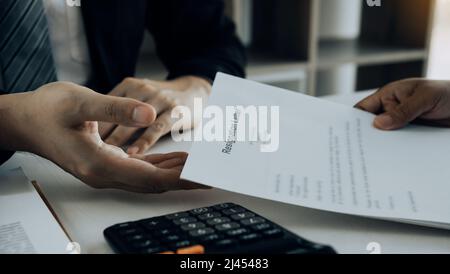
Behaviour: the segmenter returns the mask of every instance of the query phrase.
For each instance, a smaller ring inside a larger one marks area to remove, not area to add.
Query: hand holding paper
[[[418,121],[425,124],[436,126],[450,126],[450,81],[440,81],[420,79],[407,79],[391,83],[382,88],[377,92],[358,103],[356,107],[378,115],[373,124],[378,128],[386,130],[398,129],[413,121]]]
[[[228,106],[279,106],[279,150],[271,153],[260,152],[260,142],[236,141],[229,153],[222,152],[226,141],[195,142],[182,174],[183,179],[227,190],[263,198],[319,209],[343,213],[404,221],[425,222],[434,226],[448,226],[450,222],[450,182],[450,170],[448,166],[450,159],[450,129],[410,126],[400,131],[385,132],[372,127],[374,115],[360,110],[318,99],[218,73],[209,103],[224,109]],[[247,120],[241,112],[237,120],[237,124]]]

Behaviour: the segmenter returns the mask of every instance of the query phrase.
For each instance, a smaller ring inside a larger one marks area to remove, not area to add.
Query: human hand
[[[0,139],[0,148],[28,151],[38,154],[52,161],[90,186],[96,188],[114,188],[143,193],[157,193],[173,190],[198,188],[198,185],[186,182],[180,182],[180,174],[187,157],[185,152],[144,156],[138,155],[130,156],[119,148],[105,143],[100,138],[97,121],[103,121],[131,127],[147,127],[155,120],[156,112],[150,105],[131,99],[102,95],[83,87],[68,83],[59,82],[46,85],[33,92],[14,95],[7,95],[1,96],[0,111],[7,117],[8,125],[2,120],[1,127],[8,128],[10,133]]]
[[[391,83],[387,85],[368,97],[359,102],[355,107],[378,115],[375,119],[374,126],[383,130],[393,130],[401,128],[413,121],[428,125],[450,127],[450,81],[437,81],[421,79],[407,79]]]
[[[152,146],[162,137],[171,131],[175,121],[171,118],[171,113],[174,108],[178,106],[185,106],[190,108],[193,112],[194,98],[202,98],[204,103],[211,91],[211,85],[205,80],[201,78],[193,76],[186,76],[170,81],[153,81],[145,79],[127,78],[108,94],[113,96],[131,98],[147,103],[153,106],[158,116],[155,121],[148,126],[142,134],[126,151],[130,154],[139,154],[143,153]],[[130,139],[140,128],[135,127],[131,127],[114,123],[103,122],[99,124],[100,135],[109,145],[121,146],[125,145]],[[192,121],[192,125],[187,125],[192,128],[196,121]]]

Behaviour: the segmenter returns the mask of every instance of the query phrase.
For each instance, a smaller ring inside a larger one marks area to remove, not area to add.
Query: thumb
[[[97,93],[92,93],[85,97],[84,101],[82,102],[80,114],[78,122],[91,121],[95,121],[108,122],[125,126],[134,127],[145,127],[150,125],[156,118],[156,111],[152,106],[133,99],[99,94]]]
[[[405,126],[422,115],[429,109],[427,101],[423,100],[418,96],[412,96],[403,102],[389,109],[384,113],[376,117],[374,122],[374,126],[380,129],[385,130],[392,130],[399,129]]]

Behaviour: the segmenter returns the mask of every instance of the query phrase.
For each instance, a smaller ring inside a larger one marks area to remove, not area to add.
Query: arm
[[[150,104],[155,107],[158,116],[155,122],[142,133],[139,138],[130,145],[127,153],[134,154],[140,154],[145,152],[161,138],[173,130],[174,121],[171,117],[172,110],[179,106],[185,106],[193,110],[193,104],[195,97],[206,101],[211,89],[211,84],[218,71],[243,77],[246,60],[245,51],[235,33],[235,26],[224,14],[224,3],[220,0],[166,0],[164,1],[149,1],[148,12],[148,27],[155,39],[158,55],[169,71],[168,80],[162,82],[143,79],[126,79],[108,94],[115,96],[134,98]],[[137,132],[136,129],[123,127],[108,123],[100,123],[100,134],[105,142],[112,145],[122,146],[128,143]],[[185,129],[192,127],[198,122],[193,120],[191,125],[186,125]]]
[[[0,150],[7,150],[28,151],[49,159],[90,186],[97,188],[115,188],[137,192],[161,192],[172,190],[193,188],[193,184],[181,183],[179,177],[186,157],[186,153],[177,153],[162,155],[136,156],[132,157],[128,155],[119,148],[103,143],[100,138],[96,121],[103,121],[115,123],[130,127],[145,127],[153,122],[156,115],[154,109],[147,104],[131,99],[101,95],[89,89],[69,83],[58,82],[46,85],[32,92],[0,96]]]
[[[7,151],[27,150],[27,142],[25,142],[21,136],[20,132],[20,128],[17,123],[19,119],[23,119],[24,122],[26,119],[17,109],[19,106],[19,102],[23,101],[26,98],[28,98],[27,94],[23,93],[16,94],[2,95],[0,97],[0,150]]]
[[[152,1],[148,8],[148,28],[154,37],[158,55],[169,71],[168,79],[173,79],[187,75],[193,75],[205,78],[212,82],[216,73],[220,71],[241,77],[245,76],[244,68],[246,63],[245,50],[236,35],[235,27],[232,21],[224,15],[224,2],[220,0],[168,0],[164,1]]]
[[[0,154],[0,165],[7,161],[14,153],[14,148],[17,144],[12,143],[12,140],[9,139],[15,139],[12,137],[14,130],[10,128],[11,118],[12,120],[11,114],[11,110],[12,104],[14,100],[10,100],[12,95],[0,95]],[[8,144],[10,145],[5,145]]]

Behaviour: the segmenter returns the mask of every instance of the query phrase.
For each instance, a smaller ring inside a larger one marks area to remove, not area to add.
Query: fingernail
[[[393,120],[391,116],[384,114],[375,118],[375,119],[374,123],[376,127],[383,129],[387,129],[391,128],[393,124]]]
[[[146,107],[142,106],[138,106],[140,107],[136,107],[133,112],[133,121],[142,124],[148,124],[152,122],[151,119],[151,114],[149,110]]]
[[[134,154],[138,153],[139,149],[138,147],[130,147],[129,149],[128,147],[127,153],[130,154]]]

